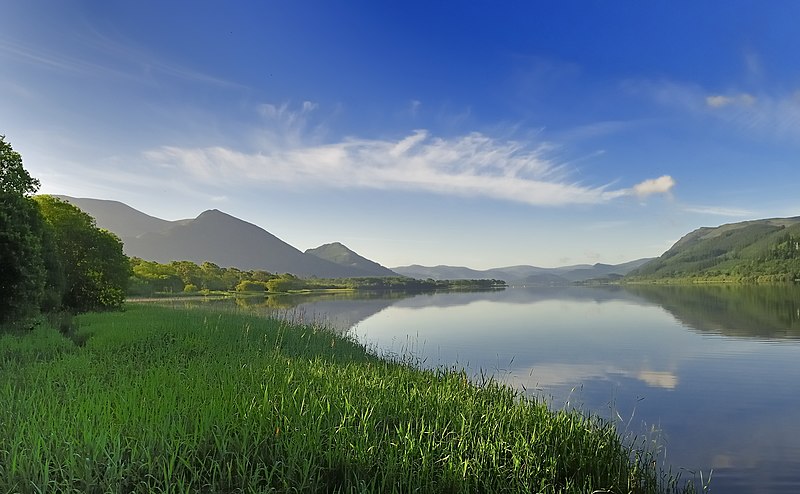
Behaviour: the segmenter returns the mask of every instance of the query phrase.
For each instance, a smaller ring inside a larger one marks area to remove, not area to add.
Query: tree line
[[[31,176],[24,168],[21,155],[15,151],[4,136],[0,135],[0,328],[7,329],[26,324],[40,315],[64,312],[74,313],[119,308],[124,301],[130,274],[128,258],[123,254],[121,240],[111,232],[97,228],[94,219],[73,205],[48,195],[34,196],[40,186],[39,180]]]
[[[358,277],[333,279],[309,278],[301,278],[288,273],[276,274],[261,270],[244,271],[233,267],[222,267],[210,262],[199,264],[189,261],[174,261],[166,264],[135,258],[131,259],[132,275],[129,285],[129,296],[148,296],[184,293],[234,292],[283,293],[295,291],[337,289],[368,290],[412,290],[461,289],[488,289],[506,286],[504,281],[492,279],[472,280],[421,280],[405,277]]]

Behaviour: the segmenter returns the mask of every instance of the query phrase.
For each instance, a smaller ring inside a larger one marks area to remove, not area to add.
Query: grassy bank
[[[492,382],[476,387],[462,373],[425,371],[376,358],[356,343],[314,326],[301,327],[251,316],[136,305],[121,313],[87,314],[78,318],[77,345],[49,328],[39,328],[24,336],[2,336],[0,345],[0,492],[576,492],[682,492],[675,481],[659,473],[648,454],[627,449],[613,427],[575,412],[553,411]]]

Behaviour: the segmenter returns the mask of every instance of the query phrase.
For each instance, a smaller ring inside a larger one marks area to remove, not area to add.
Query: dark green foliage
[[[0,193],[0,325],[29,317],[37,312],[45,292],[45,284],[47,279],[42,250],[42,238],[44,226],[35,203],[27,197],[10,193]]]
[[[63,307],[76,312],[119,308],[124,301],[130,272],[130,266],[127,258],[122,251],[122,241],[112,233],[97,228],[93,218],[76,207],[51,196],[42,195],[35,198],[43,217],[52,230],[55,248],[63,268],[64,282]]]
[[[34,193],[38,190],[40,184],[38,180],[31,177],[28,172],[24,169],[21,156],[18,152],[14,151],[9,142],[6,141],[4,135],[0,135],[0,192],[20,196],[28,196]]]
[[[46,228],[35,203],[27,196],[38,189],[39,182],[31,177],[23,167],[20,154],[14,151],[4,136],[0,136],[0,326],[28,318],[36,313],[45,294],[45,288],[49,280],[45,265],[45,256],[49,259],[49,248],[51,244],[43,245]]]

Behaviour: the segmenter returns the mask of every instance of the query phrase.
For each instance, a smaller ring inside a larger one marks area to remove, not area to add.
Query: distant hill
[[[481,271],[463,267],[441,265],[430,267],[416,265],[396,267],[392,268],[394,272],[411,277],[423,279],[501,279],[508,283],[538,286],[549,285],[567,285],[572,283],[591,279],[604,278],[614,275],[623,276],[649,261],[651,259],[641,259],[617,265],[599,264],[591,265],[579,265],[550,268],[546,268],[524,265],[495,268]]]
[[[800,278],[800,217],[757,220],[727,224],[713,228],[700,228],[684,236],[662,255],[628,274],[625,280],[632,281],[642,280],[701,279],[728,281],[779,281]]]
[[[359,268],[338,264],[300,251],[262,228],[217,210],[206,211],[194,219],[168,221],[150,216],[117,201],[77,198],[58,196],[80,208],[95,218],[97,225],[118,235],[123,241],[125,253],[130,256],[165,263],[177,260],[188,260],[196,263],[211,262],[223,267],[234,267],[244,270],[264,270],[275,273],[291,273],[301,277],[339,278],[348,277],[379,276]],[[358,255],[364,265],[371,262]]]
[[[395,272],[403,276],[419,279],[451,280],[462,279],[491,279],[491,276],[486,275],[486,271],[479,271],[464,267],[438,265],[440,266],[429,267],[418,265],[405,266],[390,268]]]
[[[133,237],[150,232],[160,232],[188,220],[169,221],[150,216],[118,201],[83,198],[77,198],[59,195],[54,195],[58,198],[70,203],[95,218],[97,226],[112,232],[122,238]]]
[[[305,253],[334,263],[364,272],[366,276],[384,276],[391,277],[398,276],[398,274],[387,268],[375,262],[365,258],[359,255],[342,244],[338,242],[325,244],[316,248],[306,250]]]

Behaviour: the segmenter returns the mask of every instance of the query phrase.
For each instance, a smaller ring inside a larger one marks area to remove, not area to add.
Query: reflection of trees
[[[672,314],[684,324],[693,329],[733,336],[769,338],[800,338],[800,287],[792,285],[708,285],[698,286],[626,285],[626,290],[661,306]]]
[[[255,297],[238,297],[234,299],[219,300],[205,305],[223,310],[234,308],[244,309],[266,317],[275,317],[292,320],[292,322],[322,324],[338,330],[345,331],[367,318],[394,304],[400,300],[414,295],[404,292],[382,292],[349,291],[343,292],[300,294],[280,294]]]

